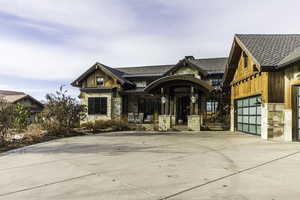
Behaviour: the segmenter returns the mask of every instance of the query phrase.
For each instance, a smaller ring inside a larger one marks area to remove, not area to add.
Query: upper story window
[[[104,78],[102,77],[96,77],[96,85],[99,86],[104,86]]]
[[[248,57],[246,53],[244,51],[243,53],[243,57],[244,61],[243,59],[244,63],[244,68],[247,68],[248,66]]]

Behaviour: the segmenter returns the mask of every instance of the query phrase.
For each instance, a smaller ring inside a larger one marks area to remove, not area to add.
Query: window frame
[[[104,86],[104,81],[105,81],[104,77],[100,76],[96,76],[95,80],[97,88],[98,87]],[[98,79],[102,79],[102,84],[98,84]]]
[[[108,113],[108,98],[106,97],[88,97],[88,115],[107,115]]]

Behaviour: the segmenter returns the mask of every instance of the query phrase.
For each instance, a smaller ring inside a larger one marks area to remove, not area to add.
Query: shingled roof
[[[25,93],[23,92],[12,91],[4,90],[0,90],[0,96],[13,95],[25,95]]]
[[[147,77],[158,77],[166,75],[170,70],[179,64],[169,65],[156,65],[146,66],[130,67],[126,67],[112,68],[107,66],[100,63],[97,63],[91,67],[84,73],[74,81],[70,84],[74,86],[79,86],[82,81],[88,76],[100,67],[118,79],[122,84],[126,83],[130,85],[135,85],[130,81],[126,78]],[[224,73],[227,62],[227,58],[216,58],[198,59],[189,59],[189,62],[203,70],[208,74],[213,73]]]
[[[278,67],[281,61],[282,61],[288,56],[293,53],[296,48],[300,46],[300,34],[238,34],[234,37],[241,42],[258,63],[262,67]]]
[[[24,99],[26,99],[26,98],[31,100],[34,101],[34,102],[42,107],[44,107],[44,105],[40,102],[31,96],[27,94],[23,93],[25,92],[10,91],[4,90],[0,90],[0,97],[7,101],[9,103],[13,104],[18,102]]]
[[[228,58],[226,57],[223,57],[219,58],[215,58],[199,59],[191,60],[189,61],[195,64],[202,69],[207,71],[209,73],[224,73],[225,68],[227,63]]]
[[[175,65],[153,65],[151,66],[145,66],[133,67],[129,67],[115,68],[118,70],[122,72],[127,74],[127,75],[131,74],[130,75],[153,74],[158,74],[162,75],[163,74],[174,66]]]
[[[156,75],[154,74],[162,75],[169,71],[170,70],[175,66],[175,64],[173,65],[158,65],[148,66],[132,67],[114,68],[124,73],[124,78],[128,75]],[[227,61],[228,58],[222,57],[220,58],[215,58],[195,59],[189,59],[189,61],[203,70],[207,71],[209,73],[223,73],[225,69]]]

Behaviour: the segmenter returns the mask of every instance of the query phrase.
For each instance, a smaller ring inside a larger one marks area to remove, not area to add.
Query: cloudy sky
[[[43,99],[46,93],[53,92],[61,85],[67,85],[70,92],[74,96],[78,95],[78,90],[69,86],[70,82],[76,78],[95,62],[100,62],[112,67],[164,64],[173,64],[186,55],[193,55],[198,58],[228,56],[234,33],[300,33],[299,20],[300,16],[299,12],[300,2],[296,0],[223,0],[102,0],[0,0],[0,89],[24,91],[39,99]]]

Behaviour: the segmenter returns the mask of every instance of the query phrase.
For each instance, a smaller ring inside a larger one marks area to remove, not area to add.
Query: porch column
[[[171,123],[170,106],[170,96],[168,92],[167,94],[164,88],[161,88],[161,105],[162,112],[161,110],[161,115],[159,115],[159,130],[162,131],[167,131],[171,129]]]
[[[191,104],[190,115],[188,117],[188,126],[189,130],[196,131],[200,131],[201,123],[201,117],[196,110],[198,110],[197,99],[197,97],[195,93],[195,89],[192,85],[191,88],[191,99],[190,106]]]

